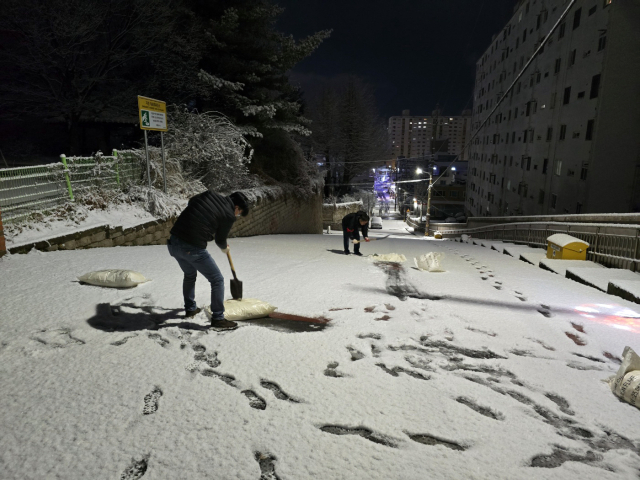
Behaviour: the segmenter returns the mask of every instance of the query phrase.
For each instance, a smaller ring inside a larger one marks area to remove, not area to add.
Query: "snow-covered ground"
[[[0,262],[0,478],[5,479],[278,479],[632,479],[640,474],[640,410],[617,400],[603,380],[615,373],[624,345],[640,350],[640,307],[485,247],[444,241],[427,241],[409,234],[403,223],[384,220],[385,230],[370,234],[394,233],[390,238],[362,245],[363,254],[400,253],[409,259],[401,268],[342,254],[342,235],[284,235],[231,239],[231,253],[246,296],[269,301],[281,312],[332,319],[326,329],[302,331],[259,320],[245,323],[235,331],[220,333],[207,330],[204,314],[188,321],[182,318],[181,271],[164,246],[125,247],[5,256]],[[106,267],[139,270],[153,281],[131,289],[117,290],[78,284],[76,276]],[[444,273],[426,273],[413,268],[413,258],[431,251],[444,253]],[[199,277],[196,300],[208,304],[208,283]],[[210,251],[228,279],[230,272],[224,257],[213,244]]]
[[[12,224],[5,224],[6,246],[11,248],[65,235],[76,231],[85,230],[104,225],[121,226],[125,228],[145,223],[157,219],[138,205],[122,204],[112,205],[107,209],[90,209],[76,205],[77,213],[70,218],[58,218],[54,216],[47,217],[41,222],[31,223],[18,227]]]

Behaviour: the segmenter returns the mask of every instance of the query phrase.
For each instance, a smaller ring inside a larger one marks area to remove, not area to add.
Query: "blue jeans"
[[[356,240],[360,240],[360,237],[359,232],[356,228],[355,232],[349,232],[347,231],[347,227],[343,227],[343,234],[344,248],[345,252],[349,252],[349,247],[350,237],[351,233],[353,233]],[[354,244],[354,251],[355,253],[359,253],[360,248],[360,244],[358,243],[359,244]]]
[[[173,235],[171,235],[168,245],[169,252],[177,261],[184,274],[183,285],[183,291],[185,310],[189,312],[194,310],[198,307],[195,301],[195,285],[198,271],[211,283],[211,311],[213,320],[224,319],[224,278],[212,257],[206,249],[199,248],[185,242]]]

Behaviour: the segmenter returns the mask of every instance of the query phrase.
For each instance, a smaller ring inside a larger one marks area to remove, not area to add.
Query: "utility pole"
[[[429,185],[428,189],[427,208],[426,216],[425,233],[425,237],[429,237],[430,215],[431,194],[432,190],[432,171],[430,167],[429,172]]]

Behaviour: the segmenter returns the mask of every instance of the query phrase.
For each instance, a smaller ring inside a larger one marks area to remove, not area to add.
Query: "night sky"
[[[292,79],[307,90],[313,89],[319,78],[351,74],[358,75],[374,87],[380,113],[385,119],[393,115],[400,115],[403,109],[410,109],[412,114],[419,115],[429,114],[439,102],[444,114],[458,114],[465,108],[471,108],[475,71],[475,63],[490,43],[492,35],[500,31],[512,15],[517,0],[276,0],[285,10],[277,24],[278,29],[299,39],[319,30],[333,29],[332,35],[309,57],[297,65],[292,73]]]

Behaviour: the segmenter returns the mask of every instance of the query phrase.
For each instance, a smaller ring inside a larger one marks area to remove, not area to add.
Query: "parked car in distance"
[[[379,217],[373,216],[375,217],[371,217],[370,224],[370,228],[373,229],[382,229],[382,221],[381,217]]]

